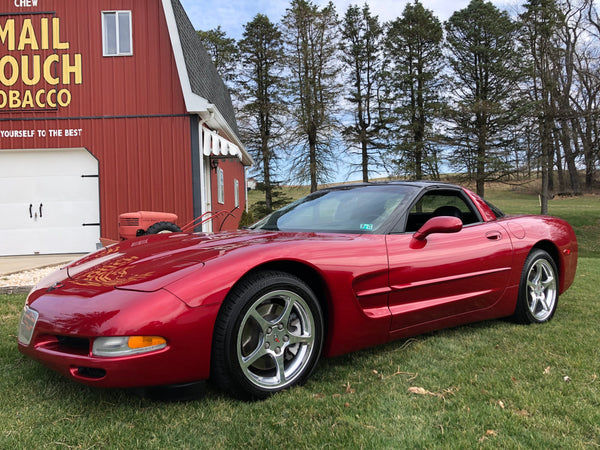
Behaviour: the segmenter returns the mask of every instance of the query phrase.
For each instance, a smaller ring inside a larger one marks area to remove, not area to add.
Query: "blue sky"
[[[265,14],[274,22],[278,22],[285,13],[290,4],[290,0],[181,0],[184,7],[192,23],[196,29],[206,30],[213,29],[220,25],[229,37],[239,39],[242,35],[244,25],[253,19],[256,14],[260,13]],[[373,13],[379,16],[380,20],[385,21],[393,20],[401,15],[409,0],[369,0],[368,3]],[[433,10],[441,20],[445,20],[455,11],[466,7],[470,0],[420,0],[426,8]],[[365,0],[333,0],[339,15],[343,16],[349,5],[354,4],[363,5]],[[500,8],[509,9],[523,2],[516,0],[492,0]],[[329,0],[312,0],[316,4],[325,5]]]

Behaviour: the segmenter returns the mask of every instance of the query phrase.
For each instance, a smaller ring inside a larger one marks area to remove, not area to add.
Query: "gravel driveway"
[[[29,270],[13,274],[0,276],[0,294],[5,293],[18,293],[27,292],[43,278],[47,275],[63,266],[64,265],[56,265],[37,269]]]

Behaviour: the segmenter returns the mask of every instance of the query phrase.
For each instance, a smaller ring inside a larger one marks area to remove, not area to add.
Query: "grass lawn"
[[[200,398],[184,402],[159,401],[139,397],[130,391],[93,389],[71,382],[17,353],[15,331],[24,295],[0,296],[0,448],[263,448],[274,447],[295,448],[596,448],[600,446],[600,305],[595,289],[600,276],[600,197],[551,200],[549,213],[567,218],[575,226],[582,249],[575,284],[561,299],[554,320],[542,326],[521,326],[500,319],[429,334],[321,362],[309,383],[261,402],[245,403],[230,399],[208,386]],[[537,199],[524,194],[491,192],[488,198],[508,213],[538,212]]]

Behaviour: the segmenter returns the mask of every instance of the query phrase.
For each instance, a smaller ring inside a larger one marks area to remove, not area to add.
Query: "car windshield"
[[[354,233],[376,233],[398,207],[412,198],[416,188],[405,185],[360,185],[355,187],[349,187],[319,191],[301,199],[269,215],[249,228],[254,229],[288,231],[308,231]]]

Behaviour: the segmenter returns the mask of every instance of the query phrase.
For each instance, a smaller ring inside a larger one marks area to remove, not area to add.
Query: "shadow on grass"
[[[19,381],[37,390],[46,398],[58,397],[67,401],[95,404],[101,403],[116,404],[128,404],[141,402],[147,407],[153,405],[158,406],[164,403],[182,403],[200,401],[218,401],[229,397],[218,389],[209,381],[202,381],[180,385],[121,389],[100,388],[84,385],[64,377],[37,362],[22,356],[15,362],[14,370],[20,372]],[[462,340],[471,340],[477,335],[498,324],[508,323],[502,320],[481,322],[443,330],[396,341],[331,358],[321,358],[314,373],[309,381],[315,389],[315,384],[320,384],[326,389],[328,385],[338,385],[341,375],[353,371],[363,371],[372,372],[373,360],[381,360],[392,354],[396,357],[403,352],[425,343],[432,338],[458,338]]]

